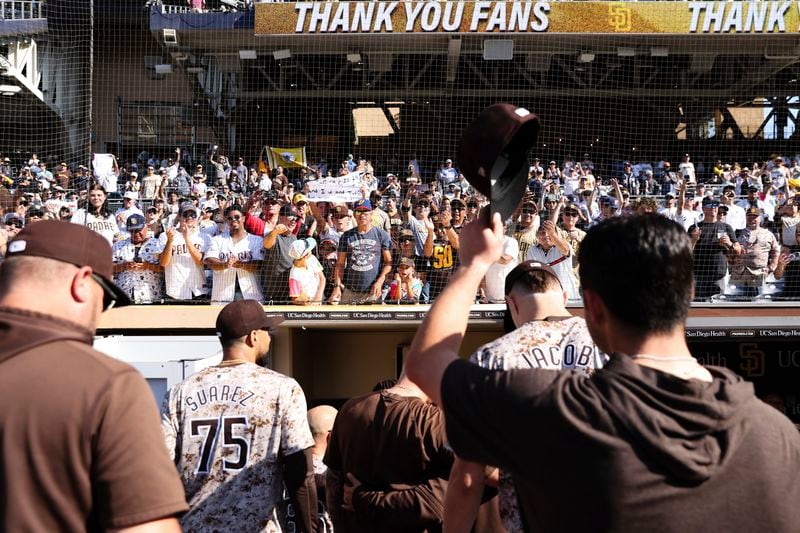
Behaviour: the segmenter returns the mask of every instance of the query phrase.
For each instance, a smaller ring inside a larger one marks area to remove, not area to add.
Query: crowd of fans
[[[332,166],[322,159],[313,165],[289,169],[229,158],[212,148],[202,162],[192,162],[180,149],[164,160],[143,152],[134,163],[114,164],[112,172],[99,177],[89,168],[58,163],[52,170],[34,154],[16,169],[7,157],[0,164],[0,204],[5,206],[0,234],[0,254],[5,254],[7,243],[23,226],[45,219],[59,219],[86,225],[105,236],[113,246],[116,282],[138,303],[195,302],[222,303],[245,297],[272,304],[428,303],[437,297],[458,265],[459,233],[486,202],[448,158],[437,168],[422,168],[415,155],[406,163],[388,162],[387,167],[404,165],[405,171],[378,175],[370,161],[351,156]],[[580,161],[568,156],[563,162],[532,160],[527,193],[507,225],[503,258],[488,272],[475,301],[502,302],[504,277],[518,263],[530,258],[549,264],[558,274],[570,300],[580,300],[576,257],[585,229],[606,218],[634,212],[657,212],[684,226],[695,248],[696,299],[800,298],[800,241],[796,232],[800,218],[800,166],[797,159],[777,156],[747,164],[717,162],[697,169],[687,153],[678,164],[619,162],[604,179],[587,154]],[[356,173],[363,183],[358,201],[315,201],[311,184],[320,177],[352,176]]]

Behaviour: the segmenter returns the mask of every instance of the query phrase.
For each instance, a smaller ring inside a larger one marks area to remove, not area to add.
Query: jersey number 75
[[[203,438],[200,457],[196,473],[209,473],[213,457],[220,426],[222,426],[222,449],[233,449],[236,453],[236,460],[223,459],[222,466],[224,470],[240,470],[248,465],[250,445],[249,439],[243,435],[248,435],[248,423],[247,418],[242,416],[230,417],[222,416],[218,418],[199,418],[190,420],[190,436]],[[242,431],[235,431],[242,426],[244,426]]]

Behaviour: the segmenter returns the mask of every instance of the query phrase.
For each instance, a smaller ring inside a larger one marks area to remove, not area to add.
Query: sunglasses
[[[529,209],[525,209],[527,210],[523,210],[522,213],[524,215],[533,215],[537,212]]]
[[[577,217],[579,213],[575,212],[569,212],[565,211],[563,214],[563,215],[571,217]]]
[[[227,215],[226,220],[231,221],[237,221],[241,220],[242,217],[239,215],[234,215],[232,216],[228,216]]]
[[[196,212],[194,211],[188,211],[181,215],[183,218],[187,218],[196,219],[198,216]]]
[[[475,209],[479,206],[476,204],[467,204],[467,208],[470,209]]]
[[[110,294],[110,293],[107,289],[107,283],[95,273],[91,273],[90,275],[95,282],[103,289],[104,296],[103,297],[103,311],[107,311],[113,307],[116,303],[116,298]]]
[[[6,226],[17,228],[19,229],[23,227],[23,223],[20,221],[16,220],[14,221],[5,223]]]
[[[419,205],[418,203],[416,207],[421,208],[429,208],[430,206],[429,204],[425,203],[420,203]]]
[[[401,243],[409,242],[413,242],[414,240],[413,238],[409,237],[402,237],[404,238],[400,238],[399,241]]]

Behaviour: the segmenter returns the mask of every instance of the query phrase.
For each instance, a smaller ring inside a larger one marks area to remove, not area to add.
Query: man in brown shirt
[[[7,256],[0,273],[0,479],[0,531],[98,531],[112,529],[123,531],[180,531],[175,516],[187,510],[181,482],[164,449],[156,404],[147,383],[132,367],[92,350],[93,335],[104,309],[130,302],[112,282],[111,249],[104,237],[84,227],[60,221],[42,221],[23,230],[9,243]]]
[[[445,446],[444,419],[440,410],[430,402],[421,390],[405,377],[401,377],[397,384],[386,390],[351,399],[340,410],[335,421],[324,460],[328,468],[326,485],[327,503],[336,532],[383,531],[423,532],[441,531],[444,496],[447,481],[454,457],[451,450]]]

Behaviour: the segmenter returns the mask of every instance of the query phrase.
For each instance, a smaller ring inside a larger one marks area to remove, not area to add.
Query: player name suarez
[[[243,389],[240,385],[233,386],[227,385],[212,385],[200,389],[186,396],[185,401],[186,405],[194,412],[200,407],[212,402],[226,402],[235,403],[243,406],[247,406],[247,401],[255,395],[255,392]]]

